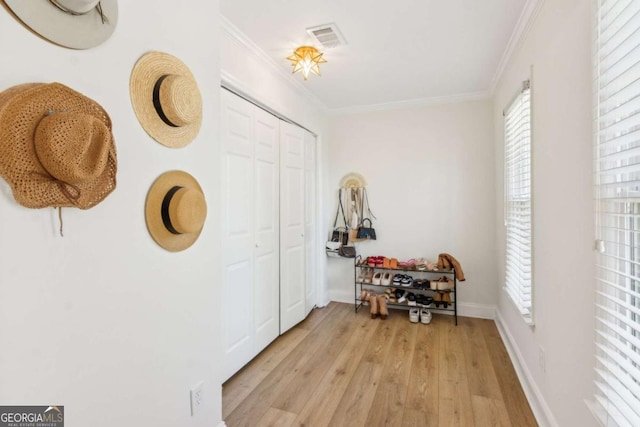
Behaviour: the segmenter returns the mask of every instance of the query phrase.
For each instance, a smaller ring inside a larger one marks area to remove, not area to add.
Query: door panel
[[[256,316],[254,320],[255,338],[254,351],[256,355],[279,335],[279,172],[279,119],[255,106],[254,112],[255,116],[254,127],[256,136],[255,153],[255,180],[254,184],[255,192],[255,244],[254,255],[256,262],[254,282],[254,312]]]
[[[316,304],[317,286],[317,272],[316,213],[316,139],[311,133],[305,132],[304,142],[305,164],[305,249],[306,275],[306,294],[305,315],[308,315]]]
[[[304,319],[305,315],[306,294],[305,279],[305,253],[304,238],[305,226],[304,207],[305,203],[304,192],[305,183],[304,178],[304,130],[285,122],[281,122],[280,143],[281,160],[280,169],[280,221],[281,227],[280,240],[281,266],[280,289],[280,333],[283,333]]]
[[[253,253],[255,244],[254,224],[252,212],[254,169],[253,138],[254,140],[252,105],[244,102],[230,93],[223,91],[222,102],[222,159],[221,166],[223,207],[222,212],[222,243],[224,248],[222,258],[222,288],[223,292],[222,319],[224,334],[224,379],[228,378],[253,357],[254,345],[254,312],[246,307],[253,307],[253,291],[254,265]],[[244,304],[237,304],[240,299]]]

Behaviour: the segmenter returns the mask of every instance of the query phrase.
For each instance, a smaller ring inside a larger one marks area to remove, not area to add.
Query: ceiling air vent
[[[306,30],[311,37],[324,48],[333,48],[339,46],[346,45],[347,43],[345,39],[342,35],[336,24],[332,23],[331,24],[327,24],[309,28]]]

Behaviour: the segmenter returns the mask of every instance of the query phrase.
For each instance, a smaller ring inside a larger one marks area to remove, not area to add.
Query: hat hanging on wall
[[[55,44],[74,49],[88,49],[99,45],[108,39],[112,34],[116,26],[118,18],[118,5],[117,0],[36,0],[4,0],[6,4],[19,19],[32,30]]]
[[[111,121],[105,110],[95,101],[59,83],[30,83],[12,87],[0,93],[0,174],[10,185],[17,202],[28,208],[65,207],[91,208],[108,196],[116,187],[117,158],[115,144],[111,129]]]
[[[343,176],[340,182],[340,188],[346,188],[344,189],[355,188],[364,188],[366,185],[366,180],[362,175],[358,173],[353,172],[347,174]]]
[[[149,52],[140,58],[134,66],[130,80],[130,95],[134,111],[139,121],[147,133],[160,144],[173,148],[179,148],[188,145],[198,134],[202,120],[202,102],[200,92],[194,77],[187,66],[177,58],[166,53],[158,52]]]
[[[145,213],[147,227],[153,239],[162,247],[172,252],[181,251],[191,246],[198,238],[203,228],[207,212],[206,200],[199,184],[194,177],[184,171],[169,171],[160,176],[152,185],[147,195]]]

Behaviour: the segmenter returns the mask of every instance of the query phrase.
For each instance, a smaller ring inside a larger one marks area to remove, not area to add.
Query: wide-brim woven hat
[[[108,39],[114,31],[118,20],[118,5],[117,0],[36,0],[4,0],[13,13],[27,26],[32,30],[53,43],[75,49],[88,49],[99,45]]]
[[[169,54],[161,52],[149,52],[141,57],[134,66],[130,80],[130,94],[133,108],[138,119],[145,131],[154,139],[163,145],[173,148],[184,147],[194,140],[199,132],[202,120],[202,100],[196,80],[187,66],[179,59]]]
[[[58,207],[76,207],[87,210],[99,203],[116,188],[117,157],[110,118],[104,109],[95,101],[59,83],[30,83],[12,87],[0,93],[0,174],[10,185],[17,203],[29,208]]]
[[[149,232],[158,245],[172,252],[182,251],[193,245],[200,235],[206,218],[207,208],[205,197],[197,180],[189,174],[183,171],[176,170],[164,173],[153,183],[147,195],[145,211],[146,222]]]

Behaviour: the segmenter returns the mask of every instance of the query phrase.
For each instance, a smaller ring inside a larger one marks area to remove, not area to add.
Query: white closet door
[[[245,100],[229,92],[222,90],[222,186],[223,202],[222,227],[223,251],[221,276],[223,340],[225,356],[223,372],[225,380],[247,363],[279,335],[279,195],[278,190],[279,172],[279,120]]]
[[[228,378],[253,357],[254,338],[253,295],[254,261],[253,262],[255,243],[253,217],[254,148],[253,121],[253,106],[235,95],[222,90],[222,201],[223,205],[222,220],[222,243],[223,249],[221,280],[223,305],[221,303],[223,330],[223,343],[225,355],[224,372],[224,379]]]
[[[309,314],[317,302],[317,259],[316,229],[316,138],[310,133],[305,131],[304,136],[305,170],[305,254],[306,280],[306,295],[305,316]]]
[[[304,319],[306,313],[305,266],[305,185],[304,170],[305,172],[304,129],[281,121],[280,134],[280,217],[281,230],[280,251],[281,268],[280,279],[280,333],[283,333]]]
[[[255,355],[263,349],[279,335],[279,181],[279,119],[263,110],[255,107],[254,129],[255,133],[255,173],[254,177],[255,199],[255,255],[254,298],[253,305],[254,309]]]

